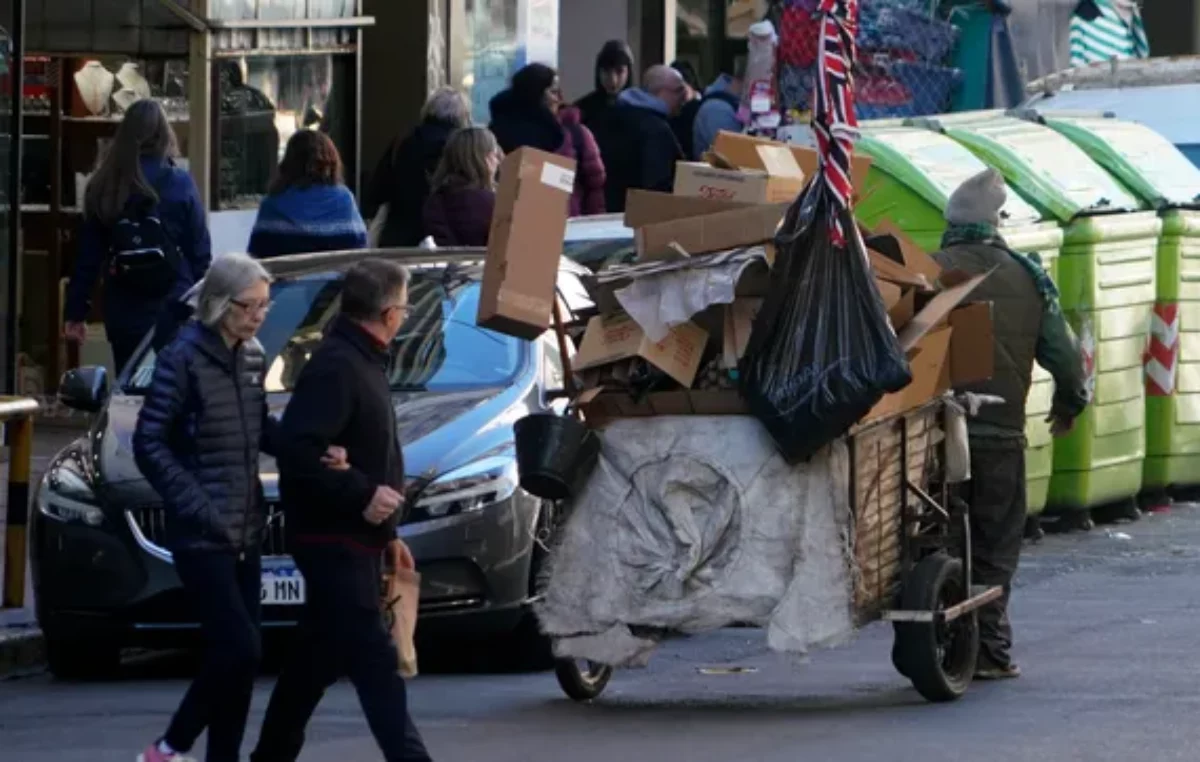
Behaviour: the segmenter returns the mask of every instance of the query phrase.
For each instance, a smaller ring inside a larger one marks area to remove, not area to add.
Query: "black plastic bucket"
[[[532,495],[549,500],[563,500],[574,496],[583,485],[597,462],[600,449],[600,438],[577,419],[549,413],[537,413],[518,420],[514,426],[520,486]]]

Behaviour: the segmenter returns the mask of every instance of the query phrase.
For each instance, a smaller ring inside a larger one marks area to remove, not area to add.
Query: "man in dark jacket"
[[[271,699],[253,762],[294,762],[302,749],[306,725],[328,686],[343,674],[353,682],[373,734],[388,762],[428,762],[430,758],[408,713],[406,690],[397,655],[381,615],[382,554],[392,546],[409,567],[413,559],[395,535],[403,499],[404,469],[390,393],[388,347],[407,317],[408,272],[396,263],[369,259],[352,267],[344,277],[341,310],[326,337],[302,371],[279,431],[288,448],[279,457],[281,494],[293,555],[306,582],[308,599],[302,616],[296,652],[281,674]],[[346,448],[349,469],[337,471],[321,467],[321,456],[332,443]]]
[[[969,422],[972,478],[965,495],[969,505],[975,584],[1003,586],[1003,598],[979,610],[980,650],[976,676],[982,679],[1014,678],[1021,673],[1011,659],[1012,629],[1006,612],[1012,580],[1017,568],[1026,519],[1025,448],[1026,403],[1035,361],[1054,376],[1055,394],[1049,422],[1056,437],[1068,433],[1091,399],[1079,347],[1060,309],[1054,284],[1036,261],[1009,249],[997,230],[1007,191],[1003,177],[991,168],[964,183],[949,199],[945,215],[949,224],[936,260],[943,268],[975,274],[991,273],[972,295],[974,299],[993,303],[995,334],[993,379],[958,390],[1003,398],[1003,404],[982,407]]]
[[[669,66],[652,66],[643,76],[643,86],[623,92],[598,135],[602,148],[608,146],[604,159],[607,172],[606,207],[609,212],[624,212],[627,191],[631,188],[667,192],[672,191],[676,162],[684,158],[670,122],[683,106],[686,95],[686,87],[680,74]]]

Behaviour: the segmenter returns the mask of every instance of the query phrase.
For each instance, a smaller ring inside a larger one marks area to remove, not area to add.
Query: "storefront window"
[[[466,40],[461,86],[470,96],[474,121],[486,124],[490,118],[488,107],[491,98],[507,87],[513,73],[528,63],[535,62],[557,66],[559,0],[459,0]]]
[[[328,133],[341,153],[348,178],[354,178],[355,135],[354,122],[354,55],[252,56],[222,59],[219,64],[220,88],[220,143],[218,193],[221,208],[255,208],[267,190],[274,172],[292,135],[300,129],[319,129]]]

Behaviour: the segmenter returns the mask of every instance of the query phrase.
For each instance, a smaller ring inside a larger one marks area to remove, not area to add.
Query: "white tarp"
[[[573,506],[548,564],[543,597],[536,608],[543,630],[557,639],[557,655],[619,666],[644,666],[661,632],[698,633],[740,622],[764,626],[772,650],[798,653],[839,642],[853,632],[847,447],[837,441],[804,466],[787,466],[762,426],[751,417],[689,417],[622,419],[603,430],[600,462]]]

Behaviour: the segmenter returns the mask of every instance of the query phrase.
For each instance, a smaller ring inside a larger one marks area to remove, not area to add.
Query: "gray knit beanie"
[[[950,224],[959,225],[988,224],[998,228],[1000,221],[1000,212],[1007,199],[1007,187],[1002,174],[992,167],[964,181],[951,195],[948,201],[944,217]]]

